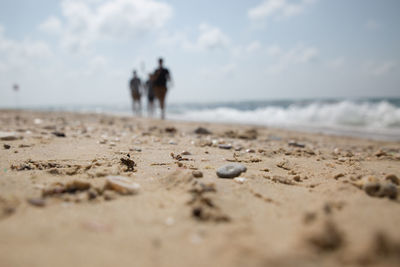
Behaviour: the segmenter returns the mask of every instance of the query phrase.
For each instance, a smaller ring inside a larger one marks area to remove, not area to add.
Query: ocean
[[[400,98],[370,98],[353,100],[339,99],[326,99],[255,101],[220,102],[206,103],[184,103],[176,104],[172,103],[167,105],[167,118],[182,121],[215,122],[220,123],[232,123],[282,128],[310,132],[318,132],[330,134],[363,137],[381,140],[400,141]],[[131,114],[131,106],[127,104],[117,105],[74,105],[51,107],[41,107],[42,110],[59,110],[119,114]]]

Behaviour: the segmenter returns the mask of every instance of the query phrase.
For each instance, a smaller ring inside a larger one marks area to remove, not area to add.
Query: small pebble
[[[203,173],[201,171],[195,170],[192,172],[193,177],[198,178],[202,178],[203,177]]]
[[[253,149],[246,149],[246,152],[249,153],[255,153],[255,150]]]
[[[57,131],[55,131],[51,133],[57,137],[66,137],[65,133]]]
[[[22,137],[16,136],[18,135],[14,132],[0,132],[0,140],[7,141],[12,141],[20,139],[22,139]]]
[[[383,185],[382,183],[379,193],[381,198],[382,197],[387,197],[391,199],[396,199],[398,194],[398,190],[396,186],[394,184],[390,183],[384,183]]]
[[[207,129],[202,127],[198,127],[198,128],[194,130],[195,135],[196,134],[207,135],[212,134],[210,133],[212,132]]]
[[[288,142],[288,145],[291,146],[300,148],[304,148],[305,146],[305,144],[298,143],[295,141],[292,140]]]
[[[297,182],[300,182],[301,180],[301,179],[300,175],[297,175],[293,177],[293,180]]]
[[[10,145],[6,144],[3,145],[4,149],[9,149],[12,147]]]
[[[232,148],[232,145],[230,144],[221,144],[217,146],[221,149],[227,149],[228,150]]]
[[[379,182],[376,182],[370,181],[363,184],[363,189],[368,195],[372,196],[376,196],[378,195],[380,190],[380,186]]]
[[[216,172],[219,178],[233,178],[239,176],[242,172],[246,172],[247,168],[243,165],[238,163],[232,163],[219,167]]]
[[[190,155],[192,154],[188,151],[185,150],[181,152],[181,155]]]
[[[389,181],[396,185],[399,185],[399,179],[396,175],[392,174],[388,175],[385,177],[386,182],[387,181]]]
[[[237,177],[233,179],[236,183],[242,184],[247,181],[247,179],[243,177]]]
[[[26,200],[28,201],[27,202],[32,205],[38,207],[44,207],[46,204],[46,202],[44,198],[30,198]]]
[[[345,176],[345,174],[341,173],[339,173],[335,175],[334,178],[335,179],[337,180],[338,179]]]

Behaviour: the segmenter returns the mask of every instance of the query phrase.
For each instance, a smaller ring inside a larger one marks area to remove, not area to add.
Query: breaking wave
[[[387,139],[393,139],[400,140],[400,107],[387,101],[372,102],[368,101],[354,101],[345,100],[334,102],[322,102],[294,103],[286,105],[266,105],[246,110],[239,107],[220,106],[209,108],[187,109],[175,114],[171,114],[174,119],[194,121],[199,121],[229,123],[238,123],[290,128],[314,131],[319,131],[342,134],[344,133]]]

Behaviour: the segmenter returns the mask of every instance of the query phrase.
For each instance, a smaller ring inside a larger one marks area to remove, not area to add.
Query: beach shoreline
[[[400,259],[400,202],[398,197],[400,172],[400,142],[373,140],[316,133],[308,133],[270,127],[229,123],[187,122],[89,113],[0,110],[0,237],[0,266],[133,266],[311,266],[363,266],[398,266]],[[221,166],[232,163],[244,165],[247,170],[234,179],[219,178],[216,172]],[[114,176],[123,176],[127,184],[116,182]]]

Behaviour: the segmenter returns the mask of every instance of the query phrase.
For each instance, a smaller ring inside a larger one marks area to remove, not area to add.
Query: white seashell
[[[126,195],[131,194],[135,194],[139,192],[140,186],[138,183],[132,182],[129,178],[121,176],[108,176],[106,179],[106,188],[109,189],[113,190],[121,194]]]
[[[234,181],[240,184],[243,184],[246,180],[247,182],[247,179],[243,177],[237,177],[233,179]]]

